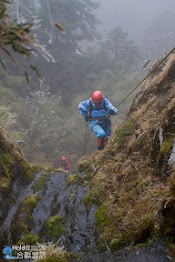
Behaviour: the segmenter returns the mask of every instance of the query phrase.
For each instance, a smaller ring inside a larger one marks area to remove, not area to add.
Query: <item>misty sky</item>
[[[144,31],[156,17],[162,13],[167,10],[171,11],[175,13],[175,0],[95,0],[99,3],[101,3],[101,6],[97,12],[98,16],[103,23],[103,26],[100,26],[100,31],[103,31],[105,33],[111,29],[116,26],[121,26],[124,31],[128,33],[130,39],[134,40],[139,41]]]

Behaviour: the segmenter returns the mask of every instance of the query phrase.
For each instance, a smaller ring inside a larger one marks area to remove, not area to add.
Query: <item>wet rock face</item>
[[[95,207],[90,207],[88,208],[84,205],[83,200],[88,191],[88,186],[83,187],[82,185],[74,184],[67,186],[67,174],[61,173],[56,173],[51,175],[47,184],[47,190],[39,192],[40,201],[38,202],[37,206],[34,210],[32,215],[34,220],[34,225],[32,233],[36,234],[40,234],[44,224],[49,218],[51,216],[59,215],[63,220],[66,233],[60,238],[64,246],[69,250],[74,252],[78,252],[82,251],[89,245],[95,244],[95,220],[94,216],[96,209]]]
[[[109,250],[102,253],[97,250],[97,242],[95,228],[95,214],[97,207],[93,206],[87,207],[84,204],[83,200],[89,190],[89,187],[76,184],[67,185],[67,175],[62,173],[56,173],[51,175],[48,182],[46,191],[39,192],[40,200],[33,213],[34,223],[33,233],[39,234],[41,231],[44,224],[49,218],[51,216],[57,215],[62,216],[66,233],[61,236],[61,241],[66,250],[81,254],[81,258],[83,262],[94,262],[98,261],[103,262],[114,262],[118,261],[127,262],[127,261],[134,262],[168,262],[170,258],[168,250],[164,242],[155,243],[146,247],[134,249],[124,248],[117,252],[112,253]]]
[[[43,227],[50,217],[58,216],[62,219],[64,227],[64,233],[56,239],[57,241],[60,237],[60,241],[68,251],[77,252],[83,251],[86,247],[95,243],[95,215],[96,207],[86,207],[83,200],[89,189],[88,186],[79,185],[75,183],[68,185],[67,182],[68,175],[64,173],[58,173],[51,174],[45,186],[40,189],[37,193],[39,199],[35,208],[33,209],[31,214],[33,219],[31,233],[36,234],[41,236],[44,242],[53,240],[43,233]],[[28,197],[34,193],[34,186],[44,174],[40,173],[36,175],[34,180],[28,185],[23,185],[18,181],[14,181],[12,186],[11,193],[14,199],[13,204],[12,201],[8,204],[8,198],[4,203],[6,212],[1,211],[0,216],[2,216],[1,230],[0,233],[6,239],[6,236],[15,229],[16,217],[19,215],[22,220],[26,216],[26,212],[18,214],[23,202]],[[20,239],[20,233],[19,231],[18,240]],[[3,245],[6,244],[6,240],[5,241]]]
[[[33,191],[33,186],[38,179],[42,176],[42,173],[38,173],[35,178],[27,187],[21,184],[22,183],[18,180],[15,181],[12,186],[11,193],[16,200],[15,203],[11,203],[10,207],[2,224],[1,229],[1,233],[8,232],[10,231],[10,228],[13,221],[15,215],[21,203],[25,200],[27,196],[31,195]]]
[[[96,251],[91,251],[91,253],[89,253],[83,256],[82,259],[83,262],[94,262],[98,261],[103,262],[168,262],[172,259],[163,241],[161,241],[149,245],[146,247],[142,247],[134,249],[136,250],[127,249],[129,248],[124,248],[117,252],[113,253],[109,252],[99,253]]]
[[[133,251],[129,248],[125,248],[117,252],[112,253],[108,250],[102,253],[97,250],[97,242],[95,228],[95,214],[97,207],[93,206],[88,207],[84,204],[83,200],[89,190],[89,187],[74,183],[70,185],[67,184],[68,175],[63,173],[53,173],[49,178],[45,187],[37,192],[40,198],[32,212],[33,222],[33,226],[31,233],[42,236],[43,242],[50,240],[47,235],[42,234],[43,227],[50,217],[57,216],[61,217],[62,219],[65,231],[61,235],[60,240],[60,244],[64,245],[66,250],[80,254],[81,260],[79,261],[88,262],[94,262],[98,261],[105,262],[111,261],[112,262],[120,261],[125,262],[129,261],[132,262],[169,262],[169,253],[164,243],[157,243],[148,247],[138,248]],[[16,204],[12,205],[6,218],[3,223],[3,228],[10,232],[10,228],[13,223],[13,218],[18,210],[21,202],[29,195],[33,193],[33,187],[38,180],[42,177],[42,173],[39,173],[27,188],[21,186],[18,180],[13,186],[13,194],[15,194],[17,198]]]

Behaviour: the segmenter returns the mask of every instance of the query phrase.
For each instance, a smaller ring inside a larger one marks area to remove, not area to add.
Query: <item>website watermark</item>
[[[4,258],[5,260],[9,260],[14,259],[12,260],[25,259],[45,259],[46,257],[46,245],[41,244],[37,244],[37,245],[11,245],[4,246],[3,250]]]

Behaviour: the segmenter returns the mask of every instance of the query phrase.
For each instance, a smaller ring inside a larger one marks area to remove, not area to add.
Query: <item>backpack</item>
[[[91,118],[91,112],[92,114],[93,107],[91,99],[89,101],[89,115]],[[99,109],[95,109],[98,110],[106,109],[104,110],[108,111],[107,110],[105,99],[103,99],[103,108]]]

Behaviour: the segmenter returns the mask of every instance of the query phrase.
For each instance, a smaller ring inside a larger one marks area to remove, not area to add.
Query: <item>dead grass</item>
[[[62,262],[66,262],[69,260],[66,257],[66,253],[63,249],[63,248],[57,246],[57,244],[51,243],[47,243],[42,245],[43,249],[43,253],[45,257],[46,258],[40,259],[35,259],[32,261],[37,262],[45,262],[50,261],[57,262],[55,261]]]
[[[164,228],[164,233],[166,227],[162,226],[163,221],[168,220],[169,222],[168,212],[162,212],[165,200],[175,196],[175,180],[173,172],[168,165],[168,158],[170,155],[172,146],[167,147],[167,152],[161,150],[158,134],[160,128],[163,128],[163,140],[169,139],[170,136],[175,138],[175,127],[174,123],[175,109],[175,76],[174,72],[175,66],[175,53],[168,60],[164,68],[160,71],[147,82],[146,86],[136,99],[128,117],[125,122],[116,129],[113,136],[110,140],[108,146],[100,153],[85,157],[83,161],[87,161],[86,165],[92,173],[94,177],[91,183],[91,190],[89,194],[99,191],[97,189],[99,186],[104,192],[101,204],[103,203],[108,205],[107,219],[104,226],[100,232],[101,241],[111,243],[111,249],[114,250],[119,246],[130,242],[138,243],[144,241],[156,233],[160,228]],[[134,128],[122,137],[122,144],[118,136],[119,132],[128,124],[131,118],[134,124]],[[98,193],[96,197],[98,201]]]

